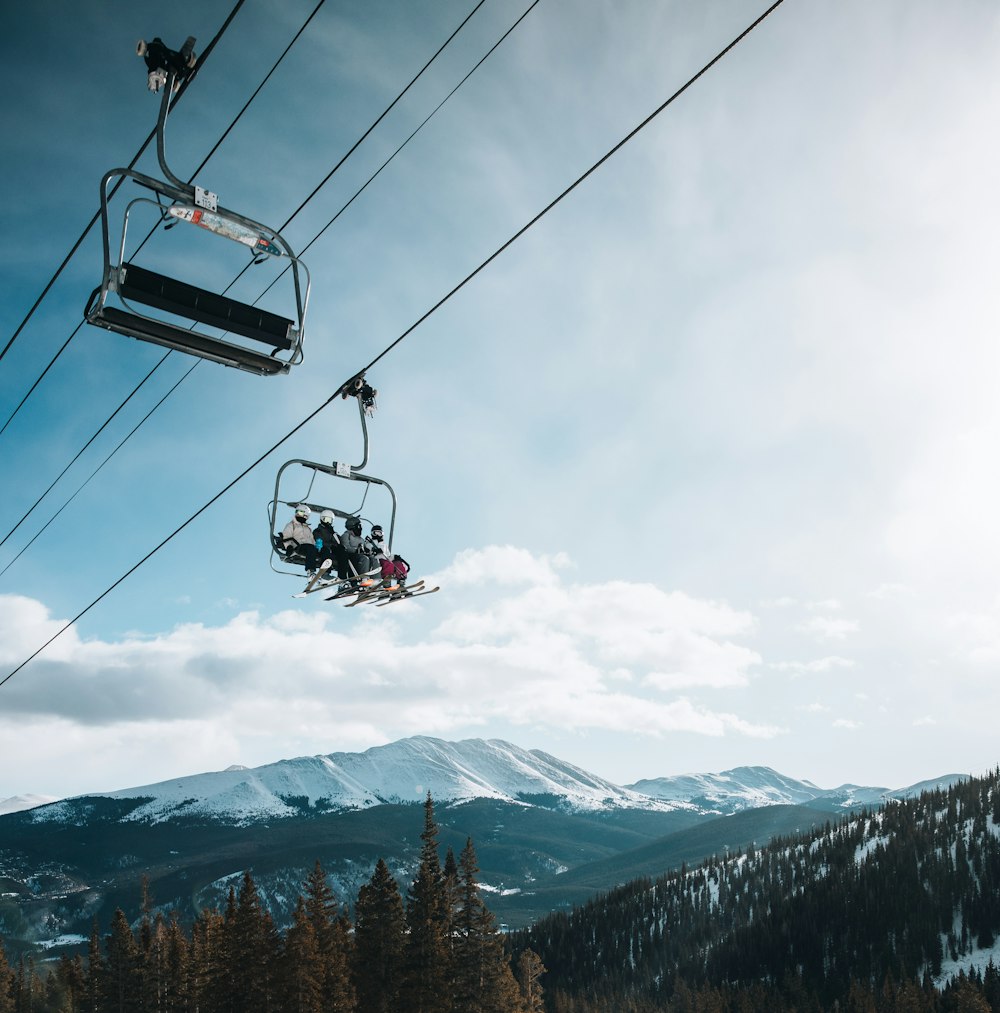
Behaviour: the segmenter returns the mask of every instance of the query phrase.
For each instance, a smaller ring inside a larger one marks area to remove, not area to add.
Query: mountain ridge
[[[438,801],[458,802],[481,798],[581,812],[619,810],[686,811],[709,816],[728,815],[763,806],[823,804],[846,809],[919,794],[921,790],[953,784],[961,775],[950,774],[899,789],[845,784],[829,790],[785,775],[765,766],[742,766],[719,772],[650,778],[621,786],[539,749],[526,749],[501,739],[469,739],[453,742],[428,736],[414,736],[357,753],[339,752],[281,760],[253,768],[233,764],[225,770],[188,775],[148,785],[82,795],[37,806],[20,805],[40,821],[70,819],[86,798],[144,799],[126,819],[155,823],[182,815],[226,822],[238,826],[301,815],[362,810],[382,805],[421,802],[428,792]]]

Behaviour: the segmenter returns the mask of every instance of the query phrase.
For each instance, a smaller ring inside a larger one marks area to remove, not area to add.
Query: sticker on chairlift
[[[350,465],[339,462],[335,462],[336,466],[336,475],[339,477],[343,477],[350,478],[352,469]]]

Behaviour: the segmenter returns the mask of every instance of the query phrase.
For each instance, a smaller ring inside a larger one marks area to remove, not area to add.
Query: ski
[[[377,607],[381,607],[413,597],[418,597],[422,595],[434,593],[440,590],[439,585],[432,588],[418,589],[414,591],[408,588],[392,593],[384,600],[375,602]]]
[[[375,589],[373,584],[368,586],[361,586],[341,587],[332,594],[324,600],[331,601],[350,596],[355,595],[362,597],[370,593]],[[330,589],[329,585],[326,590]]]
[[[328,601],[357,594],[361,598],[366,598],[374,594],[380,593],[385,590],[380,581],[361,587],[356,586],[348,588],[342,588],[338,590],[332,595],[326,598]],[[329,583],[325,589],[328,591],[331,585]]]
[[[320,589],[316,586],[325,575],[332,565],[332,560],[324,560],[317,571],[311,577],[303,591],[292,596],[296,598],[303,597],[315,589]]]
[[[387,588],[380,584],[364,590],[354,602],[349,603],[344,607],[352,607],[357,604],[376,603],[391,595],[400,593],[399,585],[395,585],[391,587]],[[421,580],[409,586],[415,588],[420,589],[423,585],[425,581]]]

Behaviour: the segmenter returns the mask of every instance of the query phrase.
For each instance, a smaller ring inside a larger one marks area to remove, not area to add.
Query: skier
[[[362,523],[360,518],[356,516],[349,516],[345,522],[345,531],[341,538],[341,544],[347,559],[353,566],[359,578],[355,586],[369,586],[372,582],[366,579],[369,574],[378,570],[377,560],[368,554],[366,541],[362,536]]]
[[[381,571],[382,581],[382,587],[387,588],[397,584],[401,589],[405,586],[409,565],[402,557],[397,554],[389,556],[383,541],[383,530],[381,525],[374,524],[367,542],[370,555],[377,561]]]
[[[318,551],[318,560],[321,565],[324,560],[331,559],[332,568],[336,569],[338,579],[343,580],[347,578],[348,574],[347,556],[340,539],[334,529],[334,513],[330,510],[324,510],[320,516],[320,522],[313,531],[316,547]]]
[[[312,576],[317,568],[319,555],[313,533],[308,524],[309,517],[311,512],[308,506],[300,504],[296,509],[293,519],[288,523],[282,531],[281,539],[284,550],[288,557],[301,556],[307,573]]]

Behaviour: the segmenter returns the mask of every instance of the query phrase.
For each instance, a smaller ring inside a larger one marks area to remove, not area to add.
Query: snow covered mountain
[[[761,766],[740,767],[720,772],[645,779],[626,786],[617,785],[540,750],[527,750],[500,739],[471,739],[454,742],[419,735],[358,753],[343,752],[284,760],[252,769],[239,766],[86,797],[141,801],[126,818],[134,822],[159,823],[179,817],[205,819],[241,826],[305,814],[367,810],[387,803],[421,802],[429,791],[437,802],[458,803],[483,798],[574,813],[637,810],[647,812],[686,812],[704,816],[726,815],[770,805],[815,805],[831,809],[880,804],[885,798],[915,796],[923,789],[953,784],[957,774],[891,792],[888,788],[847,785],[827,790]],[[36,821],[72,821],[79,818],[80,799],[70,799],[32,811]],[[49,800],[40,799],[13,805],[7,812],[30,808]]]
[[[833,789],[822,789],[808,781],[789,778],[765,766],[743,766],[716,773],[692,774],[641,780],[627,787],[656,799],[686,801],[707,814],[728,815],[749,809],[782,804],[805,805],[821,803],[833,808],[849,809],[864,806],[876,806],[888,799],[916,797],[923,791],[947,787],[962,779],[960,775],[952,774],[896,790],[880,787],[845,784]]]
[[[286,760],[252,769],[237,767],[86,797],[143,800],[128,819],[155,824],[178,816],[208,818],[241,825],[311,812],[327,812],[366,809],[387,803],[421,802],[429,791],[437,802],[459,802],[484,798],[524,804],[538,803],[572,812],[630,809],[665,812],[694,809],[681,798],[656,798],[612,783],[539,750],[526,750],[505,741],[476,739],[453,742],[418,736],[358,753],[339,753]],[[38,821],[70,819],[76,808],[72,799],[38,810],[34,817]]]
[[[7,814],[23,811],[51,803],[56,801],[56,797],[33,794],[24,794],[0,800],[0,816]]]

